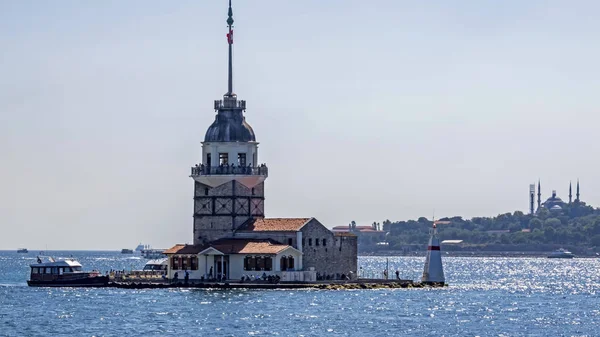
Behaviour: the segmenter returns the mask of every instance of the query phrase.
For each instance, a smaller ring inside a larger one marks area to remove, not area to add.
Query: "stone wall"
[[[356,276],[357,268],[357,241],[355,236],[347,236],[341,237],[337,236],[314,218],[302,228],[303,254],[304,252],[303,261],[304,269],[309,270],[311,266],[321,275],[331,275],[335,276],[343,274],[348,275],[351,270]]]
[[[303,251],[303,270],[309,270],[311,266],[321,275],[330,275],[343,274],[347,275],[351,270],[356,276],[357,268],[357,237],[353,235],[337,236],[323,225],[317,220],[313,218],[301,229],[302,235],[302,242],[297,243],[297,233],[292,231],[282,232],[238,232],[234,234],[236,238],[268,239],[276,241],[282,244],[290,245],[295,248]]]
[[[249,188],[235,180],[233,180],[213,188],[195,181],[194,194],[194,219],[193,230],[194,244],[200,244],[216,240],[220,238],[233,236],[233,231],[252,216],[255,217],[264,217],[264,182],[258,185],[253,188]]]

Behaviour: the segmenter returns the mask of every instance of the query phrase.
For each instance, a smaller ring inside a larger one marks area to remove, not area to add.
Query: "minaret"
[[[540,180],[538,180],[538,191],[537,195],[538,197],[537,201],[538,211],[541,207],[541,187]]]
[[[580,190],[579,179],[577,180],[576,191],[576,202],[580,202]]]
[[[233,34],[233,13],[230,0],[227,19],[228,31],[226,35],[228,46],[228,89],[221,100],[214,101],[214,108],[217,113],[215,120],[206,132],[202,147],[201,163],[192,167],[190,177],[194,178],[194,223],[193,227],[194,237],[194,244],[202,244],[226,237],[232,237],[235,230],[242,224],[252,218],[264,218],[264,182],[269,174],[265,164],[258,165],[258,143],[252,128],[245,120],[246,101],[237,100],[237,95],[233,93],[233,71],[232,56]]]
[[[434,220],[433,227],[430,232],[430,236],[425,264],[421,282],[425,284],[436,285],[444,285],[445,281],[441,256],[440,243],[437,233],[436,223]]]
[[[573,203],[572,202],[572,184],[570,181],[569,190],[569,204]]]
[[[535,184],[530,184],[529,196],[530,208],[530,214],[532,214],[532,216],[535,212],[534,206],[535,200]]]

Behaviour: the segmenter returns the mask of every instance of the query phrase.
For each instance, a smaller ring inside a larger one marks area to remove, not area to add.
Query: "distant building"
[[[337,233],[329,230],[315,218],[265,218],[265,184],[269,171],[265,164],[259,164],[258,145],[254,131],[245,118],[246,102],[233,93],[232,76],[233,13],[230,2],[227,22],[229,29],[227,36],[229,49],[228,70],[228,90],[223,99],[214,102],[214,108],[217,113],[215,120],[206,132],[202,147],[201,162],[190,169],[194,185],[193,245],[176,245],[165,252],[169,257],[169,277],[173,278],[176,273],[180,279],[186,274],[192,279],[239,279],[245,275],[278,275],[284,281],[300,281],[313,280],[316,274],[336,278],[348,275],[357,275],[357,236],[351,233]]]
[[[347,226],[336,226],[331,229],[335,233],[350,233],[358,236],[359,245],[364,239],[375,240],[382,243],[385,240],[386,232],[380,229],[378,225],[374,223],[373,225],[369,226],[360,226],[352,223]]]
[[[542,209],[546,209],[554,213],[561,213],[572,203],[580,203],[580,190],[579,179],[576,186],[576,198],[573,202],[572,187],[572,183],[569,184],[569,188],[568,203],[564,201],[557,195],[556,190],[553,190],[551,196],[542,202],[541,183],[542,182],[538,181],[537,192],[537,209],[534,213],[539,213]],[[536,190],[531,188],[536,186],[534,185],[530,185],[530,211],[533,212],[533,196]]]

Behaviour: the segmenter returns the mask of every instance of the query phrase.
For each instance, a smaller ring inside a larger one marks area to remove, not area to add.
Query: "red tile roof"
[[[269,241],[231,239],[226,239],[224,240],[220,240],[210,245],[214,248],[225,254],[265,254],[274,255],[292,246],[284,245]]]
[[[291,247],[292,246],[279,244],[279,243],[267,240],[230,239],[221,239],[206,245],[189,245],[179,244],[163,252],[165,254],[176,254],[195,255],[209,248],[213,248],[224,254],[260,254],[275,255],[282,251]]]
[[[165,254],[188,254],[192,255],[197,254],[201,251],[209,247],[205,245],[192,245],[182,244],[178,244],[168,249],[163,252]]]
[[[348,236],[355,237],[356,235],[352,233],[348,232],[334,232],[334,235],[337,236]]]
[[[260,218],[258,219],[250,219],[239,228],[238,231],[295,231],[299,231],[311,218]]]

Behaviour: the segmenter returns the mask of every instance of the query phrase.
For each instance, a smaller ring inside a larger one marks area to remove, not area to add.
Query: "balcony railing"
[[[225,165],[213,167],[209,167],[202,165],[197,165],[191,168],[191,176],[212,175],[255,175],[268,176],[268,167],[264,164],[260,164],[262,165],[256,167],[246,166],[241,166]]]
[[[215,100],[214,103],[214,108],[215,110],[226,109],[239,109],[246,110],[246,101],[244,100],[227,99],[223,100]]]

